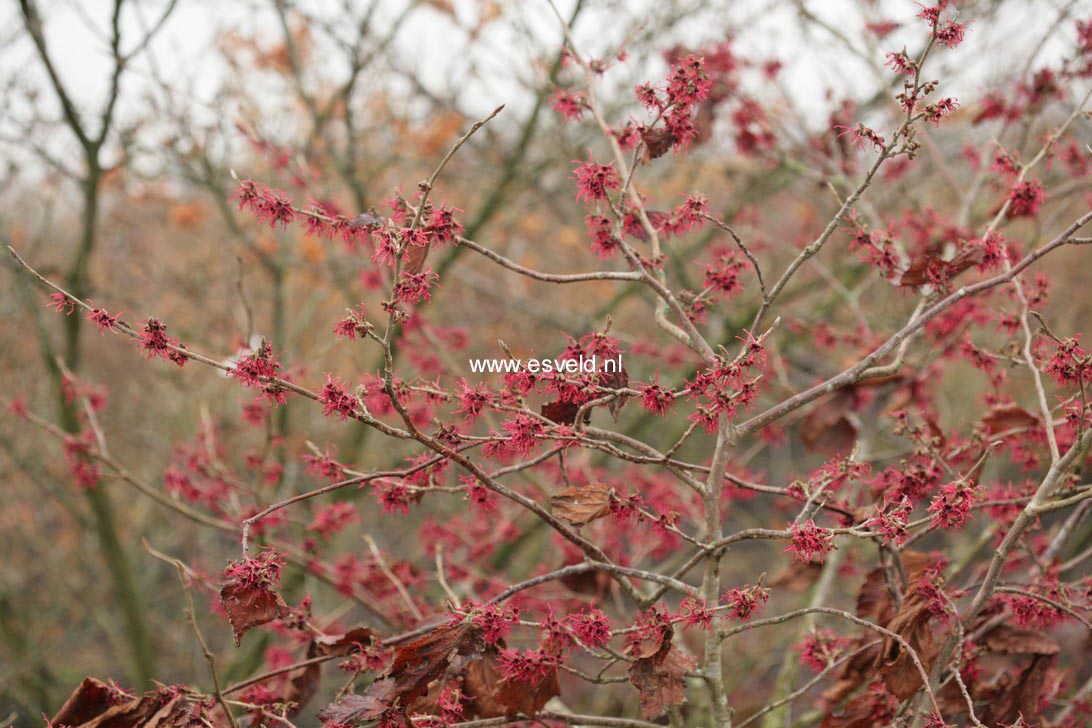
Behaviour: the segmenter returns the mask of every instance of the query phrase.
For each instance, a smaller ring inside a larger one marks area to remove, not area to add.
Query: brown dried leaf
[[[644,144],[642,155],[642,162],[649,165],[652,160],[660,157],[670,150],[675,141],[674,135],[666,128],[662,129],[643,127],[638,131]]]
[[[1042,631],[1014,627],[1006,624],[1000,624],[985,635],[983,642],[990,651],[1005,654],[1029,654],[1047,656],[1056,655],[1060,650],[1059,643]]]
[[[804,562],[794,561],[774,574],[768,586],[775,588],[782,588],[792,592],[803,592],[810,588],[818,579],[822,571],[823,565],[816,562]]]
[[[1039,424],[1039,419],[1026,410],[1014,404],[994,405],[982,420],[988,434],[992,435],[1013,430],[1024,430],[1036,428]]]
[[[805,448],[811,451],[831,456],[850,452],[857,441],[858,429],[847,416],[851,410],[855,399],[852,392],[844,390],[838,392],[809,412],[802,420],[800,434]]]
[[[85,678],[49,723],[52,725],[74,728],[167,728],[173,725],[170,721],[181,697],[177,696],[169,701],[166,695],[154,694],[137,698],[127,698],[104,682],[91,678]]]
[[[227,614],[233,630],[235,645],[239,646],[243,635],[250,629],[287,615],[290,610],[281,596],[267,587],[241,584],[230,579],[221,590],[221,602]]]
[[[394,659],[385,676],[370,686],[366,695],[376,698],[388,708],[397,706],[406,707],[428,692],[429,683],[442,675],[457,654],[468,654],[482,650],[478,631],[470,621],[455,621],[439,626],[422,636],[396,648]]]
[[[506,717],[507,713],[506,707],[499,702],[495,696],[501,678],[496,663],[496,650],[491,649],[479,660],[475,660],[468,666],[462,688],[469,699],[467,718],[487,718]]]
[[[194,725],[193,718],[182,695],[177,695],[160,708],[146,723],[142,724],[139,728],[189,728]]]
[[[877,645],[854,656],[837,671],[835,683],[821,694],[825,705],[835,705],[875,677],[875,665],[881,660],[884,647]],[[895,604],[883,567],[870,571],[858,592],[856,611],[858,616],[886,628],[895,616]],[[935,561],[928,554],[909,549],[901,554],[902,566],[908,585],[915,585],[924,572]],[[874,633],[867,632],[856,637],[849,650],[855,650],[874,640]],[[893,574],[893,578],[897,580],[899,575]],[[847,705],[847,715],[851,712]],[[911,666],[917,674],[911,660]]]
[[[350,694],[344,696],[337,701],[324,707],[318,714],[318,718],[324,722],[350,725],[360,721],[373,720],[382,716],[387,711],[387,706],[380,700],[369,695],[362,695]]]
[[[507,678],[501,681],[494,696],[499,703],[507,708],[506,718],[512,719],[520,714],[531,717],[535,716],[539,713],[549,700],[560,695],[560,688],[557,671],[553,669],[543,679],[533,684],[521,681],[511,681]]]
[[[873,622],[884,627],[894,615],[894,603],[888,585],[888,580],[882,567],[873,570],[867,574],[858,594],[856,610],[857,616]]]
[[[601,386],[613,389],[621,389],[629,386],[629,378],[623,362],[618,372],[602,372],[599,377],[599,382]],[[625,405],[628,400],[624,397],[618,397],[608,404],[608,410],[612,416],[612,420],[616,422],[620,411]]]
[[[979,246],[962,248],[950,261],[943,260],[940,256],[939,251],[929,251],[913,260],[899,278],[898,285],[913,287],[920,286],[930,283],[930,270],[935,270],[942,273],[949,281],[970,268],[981,263],[984,258],[984,249]]]
[[[697,130],[697,135],[691,142],[691,146],[699,146],[708,142],[712,137],[713,126],[715,118],[715,101],[708,98],[699,103],[693,121],[694,126]]]
[[[423,4],[451,17],[452,19],[456,19],[456,14],[454,4],[451,0],[424,0]]]
[[[1040,697],[1050,672],[1056,660],[1056,656],[1035,655],[1029,665],[1017,676],[1008,676],[1004,688],[999,694],[989,701],[981,720],[988,725],[1007,725],[1015,723],[1022,717],[1026,723],[1034,725],[1038,723],[1040,715]]]
[[[58,713],[53,717],[50,723],[56,725],[78,726],[89,722],[117,704],[111,696],[116,695],[107,684],[94,678],[86,677],[65,702]]]
[[[422,271],[430,250],[430,243],[422,246],[410,246],[403,254],[403,272],[415,275]]]
[[[316,636],[308,646],[307,655],[309,659],[313,657],[350,654],[357,644],[368,644],[379,635],[373,630],[366,627],[356,627],[343,634],[325,634]],[[286,715],[290,718],[296,716],[316,694],[320,686],[321,678],[321,664],[312,664],[301,668],[289,681],[284,693],[284,702],[293,705]]]
[[[551,497],[551,506],[554,515],[563,520],[575,526],[581,526],[608,514],[611,496],[614,491],[613,487],[605,484],[591,484],[580,486],[569,486]]]
[[[609,598],[616,584],[610,575],[603,571],[594,571],[567,575],[557,580],[564,586],[574,592],[591,596],[597,601],[604,601]]]
[[[297,716],[318,691],[321,681],[321,666],[317,664],[312,664],[304,667],[291,677],[284,691],[284,702],[290,706],[287,712],[287,717],[291,718]],[[312,654],[309,648],[308,657],[317,656]]]
[[[628,674],[631,682],[639,691],[642,713],[646,719],[652,719],[664,714],[668,708],[685,702],[685,672],[696,668],[696,662],[692,656],[682,653],[674,647],[668,634],[660,651],[651,657],[638,659],[630,666]]]
[[[878,722],[878,709],[882,714],[885,697],[881,683],[874,683],[870,689],[863,692],[850,700],[838,715],[828,711],[819,728],[875,728],[879,725],[889,725],[888,721]]]
[[[842,664],[835,674],[835,682],[821,694],[820,705],[823,710],[827,710],[832,706],[836,705],[867,682],[875,678],[875,664],[880,657],[881,645],[877,644],[866,650],[859,652]],[[852,652],[862,648],[874,638],[870,633],[857,636],[847,650]]]
[[[378,638],[378,633],[373,629],[366,627],[356,627],[341,635],[331,634],[320,635],[314,638],[313,643],[316,651],[316,655],[311,655],[309,650],[309,656],[328,655],[347,655],[354,651],[356,644],[367,645]]]
[[[902,637],[918,657],[927,673],[935,656],[932,631],[930,623],[932,615],[924,601],[915,594],[905,599],[901,608],[893,617],[886,628]],[[885,638],[880,658],[882,662],[880,672],[889,691],[900,701],[913,696],[922,685],[922,676],[909,652],[898,642],[890,638]]]
[[[543,404],[541,408],[541,412],[542,416],[557,424],[570,425],[574,423],[579,409],[579,405],[570,401],[568,402],[560,400]],[[585,421],[590,420],[590,410],[585,413]]]

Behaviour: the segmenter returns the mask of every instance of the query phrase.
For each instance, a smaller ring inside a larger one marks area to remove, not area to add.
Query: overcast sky
[[[454,0],[455,20],[442,10],[427,6],[414,12],[394,43],[395,62],[414,70],[427,88],[441,98],[455,97],[468,113],[484,113],[503,102],[515,109],[528,98],[519,81],[533,78],[532,59],[544,49],[556,48],[563,36],[546,0],[496,0],[506,19],[491,25],[471,45],[456,25],[469,26],[488,0]],[[818,121],[826,117],[826,91],[831,88],[876,88],[863,64],[845,51],[828,31],[803,36],[789,3],[760,0],[709,0],[697,22],[679,27],[678,33],[688,45],[701,45],[738,31],[737,44],[761,57],[778,57],[787,64],[781,79],[808,117]],[[268,0],[181,0],[150,51],[160,71],[173,82],[184,79],[202,101],[207,101],[218,87],[225,68],[214,49],[218,38],[227,32],[276,42],[280,33]],[[1092,16],[1092,0],[1021,0],[1003,3],[999,23],[971,25],[969,41],[961,48],[937,58],[932,73],[941,74],[940,63],[973,65],[968,88],[944,88],[943,95],[979,94],[992,76],[1023,60],[1027,50],[1064,8],[1078,17]],[[80,104],[96,109],[103,96],[109,67],[105,31],[112,0],[41,0],[48,39],[61,74]],[[593,3],[594,11],[583,15],[576,29],[578,42],[600,50],[644,15],[654,16],[648,8],[663,8],[662,0],[624,0]],[[4,75],[41,75],[30,45],[18,36],[18,4],[12,0],[2,15],[7,33],[1,58]],[[854,0],[805,0],[804,6],[856,43],[864,37],[859,3]],[[906,27],[883,42],[883,50],[919,43],[924,30],[913,15],[921,9],[911,0],[881,0],[872,4],[872,14],[906,23]],[[135,11],[122,15],[127,36],[134,37],[161,14],[166,0],[134,0]],[[145,57],[127,81],[123,114],[136,109],[149,68]],[[310,13],[338,21],[342,0],[302,0],[295,4]],[[1039,52],[1042,64],[1061,54],[1072,37],[1071,23]],[[388,25],[405,7],[403,0],[381,0],[378,27]],[[575,0],[557,0],[562,14],[567,14]],[[371,84],[395,83],[392,79],[373,78]],[[981,54],[983,45],[995,51]],[[445,4],[436,0],[423,6]]]

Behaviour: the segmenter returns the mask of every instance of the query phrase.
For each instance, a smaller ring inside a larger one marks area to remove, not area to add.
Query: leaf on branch
[[[847,416],[852,410],[856,399],[851,391],[841,390],[811,410],[803,419],[800,432],[803,443],[808,450],[827,455],[835,455],[850,452],[857,441],[858,428]]]
[[[1000,624],[985,635],[983,642],[991,652],[1007,654],[1026,654],[1046,656],[1056,655],[1060,650],[1060,645],[1056,640],[1045,633],[1040,631],[1015,627],[1005,624]]]
[[[993,435],[1014,430],[1026,430],[1038,427],[1039,419],[1026,410],[1014,404],[994,405],[982,420],[988,434]]]
[[[398,707],[404,710],[428,692],[430,683],[444,674],[453,659],[458,655],[480,654],[484,648],[479,629],[475,627],[472,621],[460,619],[441,625],[412,641],[396,648],[393,661],[383,677],[375,681],[369,688],[366,695],[373,698],[387,710]]]
[[[917,655],[928,674],[935,654],[933,634],[930,622],[933,616],[925,601],[915,591],[906,597],[902,606],[887,625],[887,629],[899,635]],[[887,636],[882,646],[880,672],[889,691],[899,700],[904,700],[915,694],[922,685],[921,673],[910,654],[900,643]]]
[[[471,662],[467,669],[463,685],[463,689],[469,700],[469,716],[481,718],[507,717],[507,708],[495,698],[497,687],[502,678],[497,665],[496,650],[491,648],[482,659]]]
[[[491,648],[482,658],[473,660],[467,668],[463,688],[470,701],[471,714],[477,718],[489,718],[504,717],[512,719],[519,715],[532,717],[538,714],[550,699],[561,694],[556,667],[536,682],[502,676],[497,666],[497,651]]]
[[[886,691],[883,682],[879,681],[874,683],[866,690],[849,701],[839,714],[828,712],[819,728],[873,728],[878,725],[890,725],[888,717],[893,717],[893,705],[894,701]]]
[[[318,718],[325,723],[352,725],[357,722],[376,719],[382,716],[387,710],[387,705],[377,698],[369,695],[360,695],[350,694],[344,696],[335,702],[324,707],[318,714]]]
[[[416,246],[412,245],[403,253],[403,272],[412,275],[419,274],[423,269],[430,250],[431,245],[427,244],[422,246]]]
[[[551,506],[554,515],[563,520],[575,526],[581,526],[608,515],[611,497],[614,492],[614,488],[605,484],[591,484],[580,486],[569,486],[551,497]]]
[[[823,565],[817,562],[804,562],[795,560],[774,574],[768,585],[773,588],[781,588],[791,592],[798,593],[806,591],[817,581],[823,569]]]
[[[602,372],[599,376],[599,382],[600,386],[613,389],[621,389],[629,386],[629,376],[623,362],[618,372]],[[621,409],[623,408],[629,399],[619,396],[608,404],[608,410],[612,416],[612,420],[616,422]]]
[[[669,151],[676,140],[674,135],[666,128],[661,129],[642,127],[639,132],[644,145],[642,153],[642,162],[649,165],[652,160],[661,157]]]
[[[499,703],[507,708],[506,718],[513,718],[520,714],[533,717],[539,713],[549,700],[560,695],[560,689],[557,670],[555,668],[535,683],[518,680],[505,677],[498,685],[494,697]]]
[[[117,691],[105,683],[94,678],[86,677],[73,693],[68,698],[60,710],[49,723],[75,726],[85,724],[118,704],[117,697]]]
[[[315,636],[309,644],[306,656],[309,659],[321,656],[343,656],[351,653],[361,646],[370,644],[379,635],[373,630],[366,627],[356,627],[343,634],[322,634]],[[320,686],[322,672],[320,663],[302,667],[289,681],[284,693],[284,703],[292,705],[287,714],[289,718],[296,716],[316,694]]]
[[[616,583],[608,573],[603,571],[594,571],[565,575],[558,580],[561,584],[573,592],[591,596],[597,601],[604,601],[608,599],[616,587]]]
[[[685,702],[686,671],[696,668],[696,662],[693,657],[678,650],[672,643],[672,630],[665,634],[661,648],[652,656],[639,658],[630,666],[628,674],[631,682],[639,691],[642,713],[646,719],[652,719],[664,714],[671,707]]]
[[[1005,725],[1016,724],[1022,717],[1024,725],[1035,725],[1039,723],[1041,698],[1056,659],[1054,655],[1035,655],[1027,667],[1017,675],[1011,672],[1002,676],[996,692],[988,704],[984,714],[980,719],[988,725]]]
[[[252,628],[263,625],[275,619],[287,616],[290,611],[285,601],[280,595],[264,584],[245,583],[230,578],[221,589],[221,602],[228,616],[233,631],[235,646],[239,647],[243,635]]]
[[[891,592],[892,587],[903,590],[898,570],[892,567],[890,575],[881,567],[868,572],[857,597],[856,615],[886,628],[896,615],[895,602]],[[875,677],[875,667],[884,648],[879,644],[857,654],[844,663],[835,674],[835,683],[821,694],[822,705],[829,707],[839,703]],[[935,560],[923,552],[908,549],[901,554],[902,570],[908,584],[915,584]],[[849,646],[848,651],[856,651],[875,640],[875,633],[867,631],[857,636]],[[847,705],[847,715],[851,712]],[[916,671],[911,660],[911,667]]]
[[[968,246],[961,250],[949,261],[945,261],[940,255],[940,251],[929,251],[913,260],[899,278],[897,286],[915,287],[950,280],[965,271],[983,262],[985,249],[980,246]]]
[[[340,656],[347,655],[354,651],[358,645],[366,646],[378,638],[378,633],[373,629],[366,627],[356,627],[343,634],[325,634],[316,636],[312,643],[317,654],[308,656],[328,655],[336,655]]]
[[[557,424],[568,425],[574,424],[580,405],[571,401],[563,401],[560,400],[543,404],[540,411],[542,416]],[[590,409],[585,412],[585,425],[590,421]]]
[[[117,688],[96,679],[87,677],[65,702],[61,709],[50,721],[50,725],[72,728],[165,728],[180,724],[173,719],[183,697],[178,695],[171,697],[169,693],[154,693],[140,697],[131,697],[123,693]]]

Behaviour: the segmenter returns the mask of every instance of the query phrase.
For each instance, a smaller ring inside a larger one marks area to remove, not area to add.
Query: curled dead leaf
[[[250,629],[267,623],[275,619],[286,616],[289,612],[289,608],[281,596],[266,586],[243,584],[230,579],[221,590],[221,602],[227,614],[232,627],[235,645],[239,646],[243,635]]]
[[[580,526],[607,515],[609,512],[610,500],[615,488],[604,484],[591,484],[579,486],[569,486],[551,497],[551,506],[555,516],[575,526]]]
[[[1038,427],[1039,419],[1026,410],[1014,404],[1006,404],[1004,405],[994,405],[982,420],[988,434],[992,435],[1015,430],[1030,430]]]
[[[1027,654],[1047,656],[1056,655],[1060,650],[1060,645],[1055,639],[1041,631],[1015,627],[1007,624],[1000,624],[985,635],[982,641],[991,652],[1007,654]]]
[[[671,131],[665,128],[661,129],[642,127],[639,132],[644,145],[642,153],[642,162],[647,165],[653,160],[662,156],[671,149],[676,140]]]
[[[638,659],[631,664],[628,673],[631,683],[639,690],[642,713],[646,719],[652,719],[664,714],[670,707],[682,704],[685,700],[686,672],[696,667],[696,662],[693,657],[678,650],[671,642],[671,635],[669,632],[664,639],[661,649],[651,656]]]
[[[411,246],[403,253],[403,271],[408,274],[415,275],[422,271],[430,250],[430,243],[422,246]]]
[[[365,695],[384,707],[380,714],[385,711],[398,709],[405,710],[417,700],[428,693],[430,684],[444,673],[457,655],[480,654],[484,649],[478,628],[469,620],[458,620],[443,624],[414,640],[397,647],[391,664],[383,677],[375,681]]]
[[[89,677],[84,679],[66,701],[60,710],[50,721],[50,725],[72,728],[167,728],[183,725],[179,720],[183,697],[165,692],[157,692],[139,697],[128,696],[104,682]]]

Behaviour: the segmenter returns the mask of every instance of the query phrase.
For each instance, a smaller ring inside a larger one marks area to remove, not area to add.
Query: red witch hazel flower
[[[564,89],[557,89],[550,100],[552,108],[566,121],[579,121],[586,110],[586,95],[582,92],[575,92]]]
[[[454,214],[464,212],[458,208],[449,208],[442,204],[437,208],[433,208],[427,231],[432,237],[433,241],[440,243],[450,243],[463,234],[464,226],[455,219]]]
[[[710,630],[714,613],[707,605],[703,599],[690,595],[681,602],[678,618],[680,623],[687,627],[699,627],[705,630]]]
[[[466,499],[485,511],[494,511],[497,507],[496,499],[492,491],[487,488],[476,476],[458,476],[466,491]]]
[[[819,630],[806,636],[802,642],[794,645],[794,649],[800,652],[801,662],[815,673],[823,672],[833,661],[837,660],[846,647],[846,639],[828,630]]]
[[[256,558],[247,556],[242,559],[233,561],[224,569],[223,576],[226,581],[230,581],[241,586],[273,588],[279,585],[281,573],[285,564],[285,559],[272,549],[265,549]]]
[[[247,387],[262,389],[266,398],[273,404],[284,404],[287,400],[287,395],[284,389],[278,384],[265,381],[276,377],[282,366],[273,354],[271,345],[263,339],[257,350],[241,358],[232,369],[229,375]]]
[[[677,106],[688,107],[708,97],[713,81],[704,70],[705,66],[704,59],[690,54],[673,66],[667,78],[667,95],[672,105]]]
[[[517,454],[525,455],[537,446],[537,438],[543,434],[544,427],[542,422],[524,414],[519,414],[502,424],[503,430],[509,435],[508,442],[509,447]]]
[[[335,325],[333,332],[336,336],[353,340],[359,338],[363,339],[371,329],[371,324],[367,322],[366,318],[364,304],[360,304],[357,309],[347,309],[347,315],[338,321]]]
[[[404,272],[401,276],[393,291],[395,299],[407,305],[418,303],[422,300],[431,300],[430,288],[439,280],[439,276],[430,269],[430,267],[416,274]]]
[[[672,406],[676,400],[675,394],[659,385],[658,373],[653,383],[639,383],[634,387],[642,394],[642,405],[646,411],[659,415],[664,415]]]
[[[319,401],[323,406],[323,413],[327,416],[336,416],[341,422],[356,415],[357,403],[354,397],[348,393],[338,378],[326,373],[326,382],[319,396]]]
[[[742,285],[740,281],[740,272],[745,268],[745,264],[732,253],[722,253],[713,264],[703,264],[706,270],[705,277],[705,287],[716,292],[719,298],[725,298],[732,299],[742,291]]]
[[[558,662],[557,657],[533,650],[520,651],[512,649],[505,649],[500,651],[498,660],[501,671],[508,681],[536,685],[548,677],[552,671],[556,669]]]
[[[101,334],[107,330],[113,330],[122,314],[120,313],[110,316],[106,310],[101,308],[95,308],[87,314],[86,318],[97,326]]]
[[[940,493],[932,500],[928,510],[933,516],[933,526],[942,527],[949,531],[961,528],[969,518],[971,508],[979,499],[980,493],[978,488],[974,484],[962,480],[941,486]]]
[[[564,621],[574,635],[581,643],[590,647],[602,647],[609,643],[611,636],[609,620],[603,612],[594,607],[587,611],[568,615]]]
[[[730,608],[729,615],[734,619],[746,622],[763,611],[769,599],[770,594],[769,590],[759,585],[731,588],[723,592],[722,599]]]
[[[93,453],[93,436],[91,432],[86,432],[76,436],[66,436],[63,443],[63,453],[68,468],[80,486],[86,489],[94,489],[98,484],[101,474]]]
[[[254,213],[260,222],[268,222],[272,229],[279,223],[286,229],[288,224],[294,220],[295,212],[290,198],[283,192],[274,192],[264,185],[252,181],[248,179],[241,182],[237,191],[230,197],[228,201],[238,201],[240,210],[247,209]]]
[[[577,200],[591,202],[606,199],[609,191],[618,190],[621,186],[621,182],[617,173],[612,164],[598,164],[589,156],[588,160],[584,162],[575,159],[573,163],[577,165],[571,178],[577,182]]]
[[[593,242],[593,249],[598,257],[604,259],[609,258],[619,250],[619,241],[614,233],[612,224],[609,218],[598,215],[589,215],[585,217],[586,226]]]
[[[817,527],[813,520],[810,519],[803,524],[794,524],[790,527],[791,539],[790,545],[783,551],[792,553],[793,560],[809,563],[818,555],[818,563],[822,563],[826,556],[834,547],[832,543],[833,536],[828,529]]]
[[[1080,345],[1078,337],[1067,338],[1057,343],[1057,347],[1053,355],[1045,365],[1043,371],[1050,376],[1058,386],[1076,387],[1086,383],[1092,383],[1092,360]]]
[[[52,293],[50,296],[51,302],[47,305],[59,313],[63,313],[69,315],[74,312],[77,303],[64,293]]]
[[[180,367],[184,365],[188,357],[183,353],[175,350],[183,346],[178,339],[166,335],[166,324],[151,316],[142,324],[140,333],[141,337],[140,345],[143,353],[149,358],[159,357],[173,362]]]
[[[494,645],[503,640],[510,632],[512,628],[519,620],[519,610],[494,604],[488,604],[474,611],[480,611],[472,619],[473,623],[482,630],[482,637],[487,644]]]
[[[1045,193],[1042,183],[1034,179],[1030,179],[1018,183],[1012,187],[1007,198],[1009,204],[1008,217],[1033,217],[1037,215],[1045,199]]]
[[[836,130],[840,130],[838,136],[843,137],[848,136],[852,142],[856,144],[858,148],[863,148],[866,143],[870,144],[878,151],[882,150],[886,142],[883,136],[874,130],[860,123],[855,127],[850,127],[843,125],[838,125],[833,128]]]

